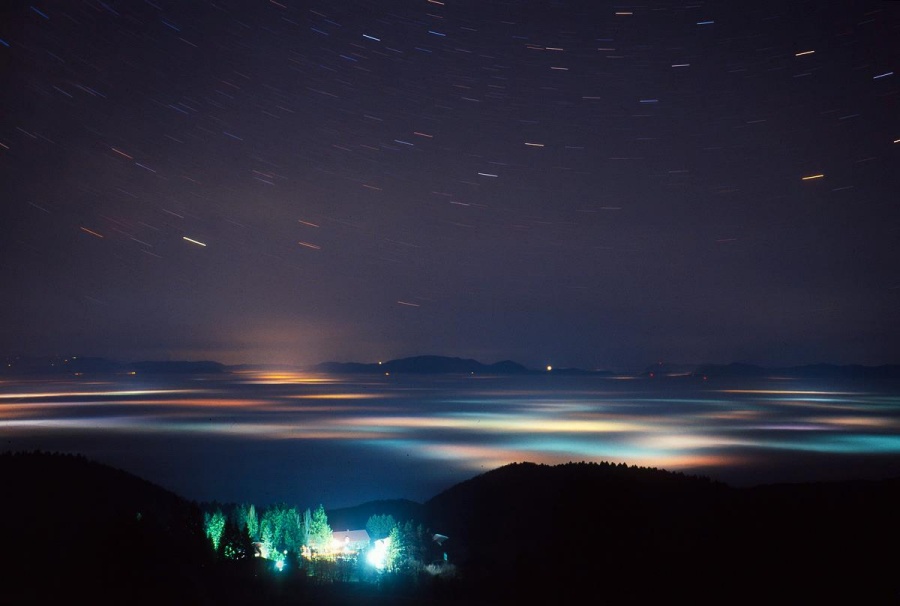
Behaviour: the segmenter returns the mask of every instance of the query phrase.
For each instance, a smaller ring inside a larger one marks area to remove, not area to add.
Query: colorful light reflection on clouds
[[[828,455],[837,465],[845,456],[900,455],[900,398],[880,391],[758,388],[721,389],[716,386],[541,377],[433,381],[393,377],[342,380],[286,374],[243,373],[201,383],[146,385],[136,378],[88,386],[69,380],[46,384],[7,382],[0,386],[0,436],[8,448],[80,451],[115,465],[124,451],[124,460],[191,458],[201,462],[227,442],[228,447],[293,460],[312,484],[317,474],[339,473],[367,479],[365,493],[356,498],[403,496],[428,497],[438,478],[463,479],[476,471],[525,460],[551,464],[574,460],[610,461],[702,473],[731,480],[750,470],[758,479],[779,478],[778,469],[804,454]],[[209,485],[253,498],[245,477],[222,470],[217,469],[195,469],[210,478]],[[215,497],[182,485],[149,467],[141,468],[155,480],[193,498]],[[399,459],[410,466],[412,477],[401,480],[379,469],[391,469]],[[240,465],[250,469],[266,464],[250,455]],[[417,486],[422,491],[409,496],[401,492]],[[227,482],[242,486],[229,490]]]

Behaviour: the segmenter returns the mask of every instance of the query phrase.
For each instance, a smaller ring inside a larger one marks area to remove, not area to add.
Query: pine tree
[[[329,550],[332,542],[333,533],[328,521],[323,505],[320,504],[311,517],[309,531],[309,538],[311,546],[315,546],[320,551],[324,551]]]
[[[249,504],[244,513],[244,526],[248,535],[250,536],[251,540],[256,541],[259,537],[259,521],[255,507],[253,504]]]
[[[274,559],[276,555],[275,541],[272,527],[264,517],[260,527],[260,540],[262,544],[262,554],[268,559]]]
[[[396,522],[393,516],[389,514],[381,515],[376,514],[371,516],[366,523],[366,529],[372,540],[382,539],[388,536]]]
[[[206,536],[211,540],[214,550],[218,552],[221,539],[224,529],[226,520],[225,516],[221,510],[219,508],[211,514],[207,512],[204,517],[205,521],[205,528]]]
[[[397,571],[401,568],[403,562],[405,549],[403,534],[399,524],[395,524],[392,528],[388,536],[388,543],[385,561],[385,570],[392,572]]]
[[[302,545],[310,546],[310,537],[311,517],[311,513],[308,507],[304,512],[302,522]]]
[[[226,520],[221,539],[221,553],[225,558],[233,560],[238,560],[250,557],[254,551],[249,536],[245,530],[241,530],[232,520]]]
[[[300,548],[303,544],[304,533],[300,515],[296,508],[290,508],[284,512],[284,540],[285,548],[290,552],[299,552]]]

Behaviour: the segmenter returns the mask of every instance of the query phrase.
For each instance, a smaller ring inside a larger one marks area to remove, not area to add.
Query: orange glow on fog
[[[574,460],[570,453],[547,452],[531,449],[513,449],[488,446],[439,443],[440,444],[424,444],[419,447],[425,456],[438,459],[455,461],[462,464],[465,468],[482,471],[517,461],[527,461],[548,465],[564,464]],[[665,467],[669,469],[681,469],[703,467],[725,467],[743,464],[744,460],[739,457],[724,455],[700,455],[686,454],[681,455],[654,457],[628,457],[626,464],[649,467]],[[625,462],[621,457],[603,457],[611,463]]]
[[[670,470],[721,467],[737,467],[748,463],[748,458],[728,455],[699,455],[686,454],[682,455],[668,455],[661,457],[629,457],[627,464],[648,467],[664,468]]]
[[[393,406],[352,406],[334,405],[330,406],[324,405],[314,405],[290,406],[282,404],[283,405],[272,405],[262,410],[273,412],[288,411],[295,413],[326,413],[349,412],[391,412],[400,409]]]
[[[852,416],[838,417],[820,417],[811,418],[812,422],[836,426],[837,427],[862,427],[888,429],[895,429],[900,427],[900,422],[886,418]]]
[[[271,402],[263,400],[231,399],[201,398],[195,399],[176,399],[154,400],[129,400],[113,403],[116,405],[140,405],[151,406],[155,408],[166,407],[181,407],[240,408],[263,407],[271,404]]]
[[[354,456],[380,458],[398,457],[437,461],[449,468],[482,471],[516,461],[556,464],[574,460],[606,461],[690,472],[705,469],[752,467],[773,453],[814,448],[822,452],[900,452],[898,402],[892,394],[808,389],[781,389],[785,384],[748,384],[762,389],[699,389],[675,394],[648,387],[613,387],[609,380],[560,384],[563,390],[493,379],[422,382],[384,381],[381,377],[342,378],[299,372],[245,371],[198,383],[196,389],[136,389],[132,378],[92,384],[68,377],[65,381],[19,381],[1,385],[11,393],[0,394],[0,435],[30,440],[49,440],[54,432],[67,436],[103,437],[158,436],[192,442],[194,438],[227,440],[239,444],[278,443],[277,448],[322,453],[322,448],[350,449]],[[141,387],[162,386],[166,383],[141,383]]]
[[[691,434],[663,434],[637,438],[634,443],[646,448],[667,450],[702,449],[752,445],[752,441],[707,435]]]
[[[417,447],[426,457],[462,462],[466,466],[472,468],[485,467],[489,468],[502,466],[512,461],[535,460],[536,455],[540,460],[541,455],[530,450],[514,449],[507,449],[498,447],[464,444],[458,444],[437,443],[435,444],[422,444]]]
[[[698,418],[707,419],[729,421],[744,421],[761,418],[765,416],[762,410],[749,410],[739,409],[741,410],[720,411],[698,415],[697,416]]]
[[[113,397],[139,395],[151,395],[181,393],[196,393],[202,390],[196,390],[184,389],[182,390],[136,390],[114,391],[49,392],[0,394],[0,399],[33,399],[63,397]]]
[[[338,420],[340,424],[365,426],[440,429],[459,429],[516,433],[605,433],[646,431],[652,428],[649,425],[619,421],[581,420],[565,420],[538,418],[492,418],[483,416],[468,418],[430,417],[369,417],[345,419]]]
[[[340,382],[338,380],[326,376],[295,372],[273,372],[251,371],[242,371],[235,374],[241,377],[241,382],[249,384],[265,385],[314,384],[327,384]]]
[[[288,396],[294,399],[303,399],[342,400],[367,399],[375,399],[383,396],[370,393],[336,393],[332,394],[321,394],[295,395]]]

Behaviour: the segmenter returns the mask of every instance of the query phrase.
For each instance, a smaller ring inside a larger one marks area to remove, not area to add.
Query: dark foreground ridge
[[[65,602],[136,603],[164,602],[171,597],[202,603],[210,558],[203,537],[203,518],[198,508],[178,496],[133,475],[75,456],[36,453],[0,455],[0,471],[4,496],[0,503],[0,534],[5,542],[1,575],[4,579],[0,604],[48,604],[55,598],[65,598]]]
[[[739,489],[705,479],[658,470],[603,463],[572,463],[555,467],[525,463],[505,466],[452,487],[426,503],[431,525],[456,538],[457,561],[468,572],[469,592],[489,595],[498,602],[511,594],[518,600],[551,603],[576,597],[583,592],[614,602],[669,600],[676,596],[695,601],[723,603],[844,598],[849,602],[865,597],[876,602],[899,597],[900,585],[891,570],[891,558],[882,557],[882,548],[900,538],[896,517],[900,501],[900,481],[781,485]]]
[[[688,600],[692,603],[835,603],[895,603],[900,593],[892,551],[900,536],[895,513],[900,510],[900,480],[786,485],[738,489],[707,479],[658,470],[603,463],[572,463],[553,467],[526,463],[508,465],[458,484],[421,505],[403,500],[374,503],[333,513],[353,527],[377,509],[388,508],[398,515],[419,515],[426,526],[448,537],[442,548],[459,572],[454,579],[408,576],[402,581],[319,581],[303,572],[274,574],[262,559],[224,560],[209,548],[198,506],[134,476],[75,456],[38,454],[0,454],[0,476],[4,481],[0,528],[6,544],[0,572],[5,580],[0,603],[41,603],[244,604],[397,604],[541,604],[579,602],[589,595],[591,603],[641,603]]]

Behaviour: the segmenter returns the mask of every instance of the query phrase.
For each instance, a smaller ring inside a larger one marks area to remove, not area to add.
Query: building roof
[[[364,529],[359,530],[335,531],[333,533],[333,541],[343,543],[368,543],[370,539],[368,532]]]

